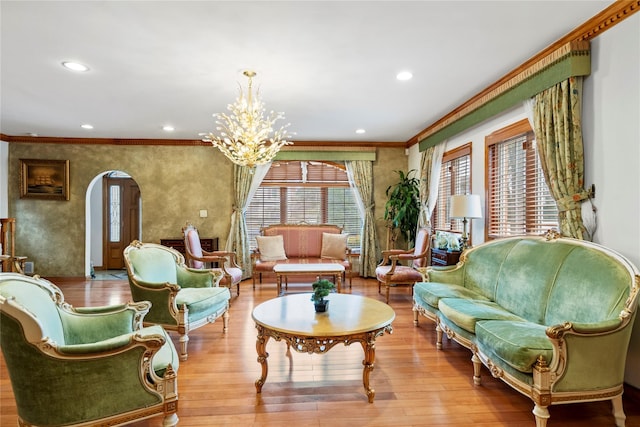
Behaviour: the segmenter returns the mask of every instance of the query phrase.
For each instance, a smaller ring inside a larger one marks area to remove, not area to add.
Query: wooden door
[[[103,265],[105,269],[124,269],[123,250],[134,240],[140,238],[140,209],[141,201],[139,187],[133,179],[129,178],[111,177],[106,174],[103,180],[103,203],[104,207],[103,222],[104,226],[103,231]]]

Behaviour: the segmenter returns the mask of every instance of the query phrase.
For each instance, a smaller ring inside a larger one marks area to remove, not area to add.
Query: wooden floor
[[[362,348],[359,344],[335,347],[324,355],[286,354],[286,344],[270,340],[267,346],[269,354],[269,374],[260,396],[256,394],[254,382],[260,375],[255,346],[256,331],[251,318],[252,307],[276,295],[276,287],[272,280],[253,291],[250,280],[242,283],[240,297],[233,293],[228,334],[223,335],[221,321],[195,330],[190,334],[189,359],[181,364],[178,373],[180,426],[427,426],[473,426],[477,427],[516,426],[535,427],[531,401],[493,377],[483,368],[481,386],[473,386],[471,353],[454,342],[445,342],[443,351],[436,350],[434,324],[422,317],[418,328],[413,325],[410,288],[392,288],[390,304],[396,312],[393,334],[380,337],[376,342],[376,364],[371,376],[371,386],[376,390],[375,403],[368,403],[362,383]],[[116,304],[130,300],[127,282],[120,280],[76,280],[51,278],[63,291],[67,301],[76,306],[90,306]],[[609,401],[552,406],[548,427],[590,426],[615,426]],[[0,426],[16,426],[16,408],[3,358],[0,362]],[[628,386],[623,401],[628,426],[640,426],[640,392]],[[351,293],[379,298],[375,280],[354,279]],[[161,417],[133,424],[139,427],[161,427]],[[290,285],[289,292],[309,291],[308,285]]]

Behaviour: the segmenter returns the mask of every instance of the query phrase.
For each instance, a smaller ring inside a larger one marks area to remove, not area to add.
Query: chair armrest
[[[392,249],[390,250],[384,250],[381,252],[383,256],[388,256],[406,254],[413,254],[414,251],[412,250]]]
[[[200,288],[217,286],[223,275],[218,269],[196,269],[187,267],[177,266],[177,279],[180,286],[187,288]]]
[[[236,260],[236,255],[234,252],[220,251],[215,251],[211,252],[203,251],[203,255],[210,257],[216,257],[220,259],[216,262],[221,262],[226,264],[228,261],[229,267],[240,268]]]
[[[61,354],[70,355],[95,355],[101,353],[111,352],[118,349],[124,351],[133,346],[138,345],[134,334],[126,334],[95,342],[80,344],[64,345],[58,346],[58,350]],[[144,337],[144,340],[148,342],[151,347],[161,347],[165,341],[164,337],[157,335]]]
[[[556,339],[563,338],[565,334],[574,333],[581,335],[601,335],[601,334],[615,331],[620,328],[623,323],[622,319],[616,318],[594,323],[589,323],[567,322],[562,324],[551,326],[546,329],[546,333],[549,338]]]
[[[463,285],[463,268],[461,264],[458,264],[454,266],[429,266],[426,271],[429,282],[434,282],[454,284]]]
[[[142,290],[154,291],[167,290],[173,292],[178,292],[180,289],[180,285],[167,282],[148,282],[141,280],[137,277],[135,277],[134,280],[129,280],[133,287],[134,286]]]
[[[404,254],[390,255],[389,259],[406,260],[413,260],[426,257],[422,254],[417,256],[412,254],[414,253],[412,252],[409,254]]]
[[[404,250],[396,249],[392,249],[390,250],[383,250],[381,253],[383,257],[382,261],[377,265],[379,266],[383,266],[388,265],[389,261],[393,261],[392,256],[408,253],[412,253],[413,252]]]
[[[131,303],[113,306],[71,308],[70,306],[63,306],[60,312],[61,320],[64,326],[65,340],[68,344],[80,344],[91,343],[109,339],[115,336],[131,333],[142,328],[142,320],[151,308],[151,303],[147,301],[142,301],[137,303]]]
[[[126,310],[131,309],[135,311],[147,311],[150,306],[150,303],[142,301],[137,303],[130,303],[115,305],[105,306],[83,307],[74,307],[74,312],[78,314],[118,314]]]
[[[540,371],[550,370],[556,373],[558,379],[554,386],[566,391],[576,391],[588,389],[604,389],[621,385],[624,380],[624,362],[628,347],[632,324],[629,318],[615,318],[593,323],[574,323],[568,322],[548,327],[546,333],[553,347],[552,361],[547,361],[548,369],[543,365]]]

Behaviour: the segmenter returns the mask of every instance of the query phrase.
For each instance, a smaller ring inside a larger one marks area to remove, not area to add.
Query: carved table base
[[[375,395],[375,390],[370,387],[369,377],[374,368],[375,356],[375,339],[386,332],[391,333],[393,329],[391,324],[386,325],[375,330],[362,333],[357,333],[333,337],[323,337],[319,338],[304,336],[272,330],[256,323],[256,328],[258,332],[256,344],[256,348],[258,356],[257,361],[261,364],[262,370],[261,376],[255,383],[257,393],[261,393],[264,384],[268,374],[268,354],[266,350],[266,346],[270,336],[277,341],[284,340],[289,347],[300,353],[310,353],[322,354],[327,352],[336,345],[342,343],[345,345],[349,345],[355,342],[359,342],[364,350],[363,371],[363,383],[368,399],[369,403],[373,403]]]

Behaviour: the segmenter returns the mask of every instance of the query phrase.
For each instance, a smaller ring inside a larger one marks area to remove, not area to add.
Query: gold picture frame
[[[52,200],[69,200],[69,160],[20,159],[20,198],[28,198]]]

